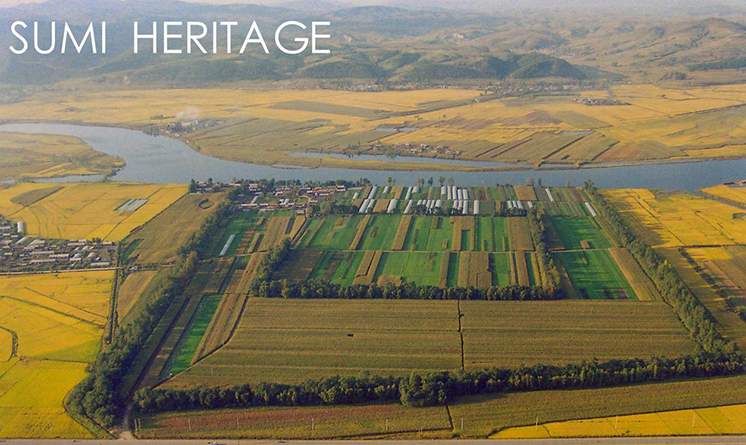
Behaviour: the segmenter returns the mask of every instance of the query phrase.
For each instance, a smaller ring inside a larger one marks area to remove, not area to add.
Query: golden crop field
[[[636,189],[620,189],[603,191],[633,230],[648,243],[674,267],[683,280],[710,312],[721,335],[735,342],[741,347],[746,347],[746,324],[737,312],[746,305],[746,300],[738,284],[744,281],[741,271],[746,261],[746,253],[738,246],[746,241],[746,220],[741,217],[744,213],[742,209],[713,200],[685,193],[654,193],[648,190]],[[708,281],[709,277],[726,292],[726,296],[719,294]],[[730,192],[727,188],[715,187],[707,190],[711,194]],[[701,266],[699,271],[694,268],[695,264]]]
[[[636,436],[673,436],[710,435],[733,435],[746,433],[746,405],[730,405],[718,407],[657,412],[651,413],[555,422],[534,426],[516,427],[503,430],[490,437],[498,439],[536,438],[593,437]]]
[[[62,404],[65,396],[74,386],[84,378],[86,363],[40,360],[20,360],[15,358],[0,365],[0,438],[91,438],[91,433],[73,419],[66,413]]]
[[[538,391],[462,397],[450,404],[449,408],[455,427],[460,426],[463,418],[462,437],[486,437],[495,435],[507,438],[508,431],[519,432],[526,436],[532,433],[547,435],[541,431],[541,424],[620,415],[626,415],[683,409],[694,409],[746,403],[746,395],[743,390],[746,377],[740,375],[728,377],[652,383],[603,388]],[[518,430],[512,427],[527,427]],[[536,429],[537,417],[539,425]]]
[[[90,437],[90,433],[65,413],[62,400],[70,390],[85,377],[86,364],[94,360],[99,348],[107,314],[114,271],[95,271],[7,276],[0,277],[0,360],[8,360],[0,363],[0,437],[25,437],[42,438],[65,437]],[[17,347],[13,347],[12,337],[17,337]]]
[[[25,221],[28,235],[46,238],[79,239],[88,239],[99,238],[105,241],[119,242],[138,227],[146,223],[184,195],[188,191],[185,185],[148,185],[124,183],[76,183],[55,185],[40,183],[20,183],[0,191],[0,214],[13,221]],[[117,211],[119,207],[133,199],[147,199],[147,202],[135,211]]]
[[[718,185],[716,186],[710,187],[700,190],[704,193],[720,198],[739,204],[746,204],[746,187],[725,185]]]
[[[225,192],[207,195],[191,194],[182,197],[142,227],[135,231],[125,240],[125,244],[134,246],[128,258],[136,259],[137,264],[159,264],[171,262],[176,258],[178,248],[183,245],[209,215],[213,213],[219,203],[225,199]]]
[[[441,151],[440,156],[490,161],[575,163],[746,156],[746,123],[741,106],[746,102],[746,89],[733,85],[684,89],[674,89],[648,85],[619,85],[611,88],[617,104],[592,106],[584,104],[580,99],[609,97],[609,91],[588,91],[565,97],[496,98],[471,90],[446,89],[382,92],[358,92],[323,90],[291,90],[252,91],[239,89],[147,90],[95,92],[74,94],[40,93],[25,101],[0,106],[0,119],[17,120],[26,119],[114,124],[137,128],[196,120],[212,124],[195,128],[183,137],[195,148],[206,154],[228,159],[268,164],[283,163],[312,166],[385,168],[387,161],[364,161],[330,157],[311,158],[297,156],[292,152],[317,151],[341,153],[351,149],[380,155],[391,148],[405,154],[422,145],[449,148],[449,152]],[[396,164],[394,168],[412,168],[411,164]],[[422,156],[435,156],[435,150],[426,151]],[[476,169],[472,165],[447,168]]]
[[[3,132],[0,135],[0,179],[21,178],[47,178],[71,175],[86,175],[108,173],[112,168],[121,166],[122,162],[107,155],[97,152],[78,138],[58,135],[26,134]]]
[[[617,208],[635,230],[653,247],[674,247],[700,245],[730,245],[746,243],[746,219],[738,217],[745,211],[732,206],[686,193],[657,193],[644,189],[618,189],[603,191],[607,196],[611,198]]]

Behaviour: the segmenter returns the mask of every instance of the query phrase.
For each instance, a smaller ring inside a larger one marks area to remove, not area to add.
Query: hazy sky
[[[287,3],[285,0],[184,0],[193,2],[204,3],[226,4],[237,3],[263,4],[267,5]],[[36,2],[36,4],[45,0],[0,0],[0,7],[14,6],[19,4]],[[341,3],[361,5],[388,3],[387,0],[345,0]]]

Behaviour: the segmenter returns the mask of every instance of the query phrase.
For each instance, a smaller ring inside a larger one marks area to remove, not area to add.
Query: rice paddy
[[[29,193],[50,189],[49,184],[37,183],[20,183],[0,191],[0,213],[7,219],[25,222],[27,234],[44,238],[79,239],[98,239],[114,242],[120,241],[168,207],[186,193],[186,186],[176,185],[145,185],[122,183],[73,183],[56,186],[57,190],[33,198],[33,203],[28,200]],[[131,199],[148,199],[138,210],[130,212],[116,210]]]
[[[351,145],[368,154],[383,154],[389,149],[408,154],[413,146],[447,147],[461,159],[526,163],[549,162],[581,165],[585,163],[744,156],[743,137],[746,132],[739,107],[746,99],[746,92],[734,85],[689,88],[685,90],[648,85],[614,85],[607,91],[586,91],[565,97],[501,98],[480,96],[478,91],[450,89],[374,92],[281,89],[272,91],[221,89],[161,90],[156,96],[147,90],[109,91],[62,96],[52,93],[38,93],[28,100],[0,106],[0,119],[7,120],[33,116],[37,120],[66,121],[123,125],[140,129],[198,118],[218,123],[191,132],[188,137],[191,145],[208,155],[248,162],[355,168],[412,168],[412,164],[369,160],[364,161],[330,156],[308,158],[295,153],[306,151],[341,153]],[[588,106],[577,100],[589,97],[606,98],[610,96],[626,105]],[[435,171],[469,167],[433,164],[427,166]],[[427,150],[417,156],[438,157],[436,150]]]
[[[6,276],[0,277],[0,328],[4,334],[0,338],[0,372],[0,438],[53,438],[57,437],[78,438],[91,437],[91,433],[67,414],[63,406],[63,399],[72,388],[85,377],[86,364],[94,360],[98,351],[107,315],[113,276],[112,271]],[[8,333],[12,339],[8,352]]]

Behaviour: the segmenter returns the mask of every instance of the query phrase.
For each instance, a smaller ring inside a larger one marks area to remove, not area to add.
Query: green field
[[[299,247],[305,248],[345,250],[349,249],[358,227],[364,216],[356,215],[335,215],[324,218],[317,218],[311,220],[305,233],[300,242]]]
[[[211,254],[211,258],[217,258],[221,252],[231,235],[235,236],[224,256],[228,257],[231,256],[236,255],[238,247],[243,236],[249,228],[256,227],[257,219],[250,217],[240,217],[230,219],[222,233],[218,241],[214,244],[213,249]]]
[[[401,218],[401,216],[395,215],[375,215],[365,229],[362,240],[359,246],[359,250],[390,250],[397,232]]]
[[[364,252],[350,252],[328,251],[323,254],[319,263],[315,267],[309,278],[316,279],[320,279],[347,286],[352,285],[358,268],[364,256]]]
[[[591,251],[557,252],[552,255],[566,269],[573,287],[577,290],[582,298],[595,299],[623,299],[638,300],[636,295],[619,268],[607,250],[595,250]]]
[[[202,338],[221,300],[221,295],[204,296],[194,316],[179,342],[173,354],[168,373],[179,373],[191,366],[195,354]]]
[[[438,286],[440,278],[440,265],[442,253],[432,252],[384,252],[375,277],[387,276],[402,277],[403,282],[413,282],[419,285],[427,285]]]
[[[442,251],[450,249],[453,229],[452,225],[447,217],[436,217],[419,216],[414,217],[405,241],[404,250],[429,251]]]
[[[474,239],[475,250],[494,252],[501,252],[510,250],[510,242],[507,224],[505,218],[493,217],[478,217],[475,221],[475,241]]]
[[[595,220],[591,218],[551,217],[549,219],[555,230],[561,239],[565,248],[572,250],[583,249],[581,241],[587,241],[592,249],[601,249],[613,247],[611,243],[606,235]]]
[[[492,273],[493,277],[492,279],[493,285],[503,287],[511,285],[510,274],[510,267],[508,255],[507,253],[490,253],[490,261],[492,265]]]

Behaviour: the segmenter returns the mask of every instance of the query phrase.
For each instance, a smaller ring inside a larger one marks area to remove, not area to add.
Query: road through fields
[[[312,445],[320,444],[329,445],[593,445],[600,444],[625,445],[723,445],[746,444],[746,436],[700,436],[696,437],[617,438],[559,439],[494,440],[483,439],[478,440],[344,440],[306,441],[222,440],[218,441],[202,440],[91,440],[0,440],[0,444],[7,445],[28,445],[32,444],[55,445],[70,445],[74,443],[89,445],[106,445],[115,443],[119,445],[216,445]]]

